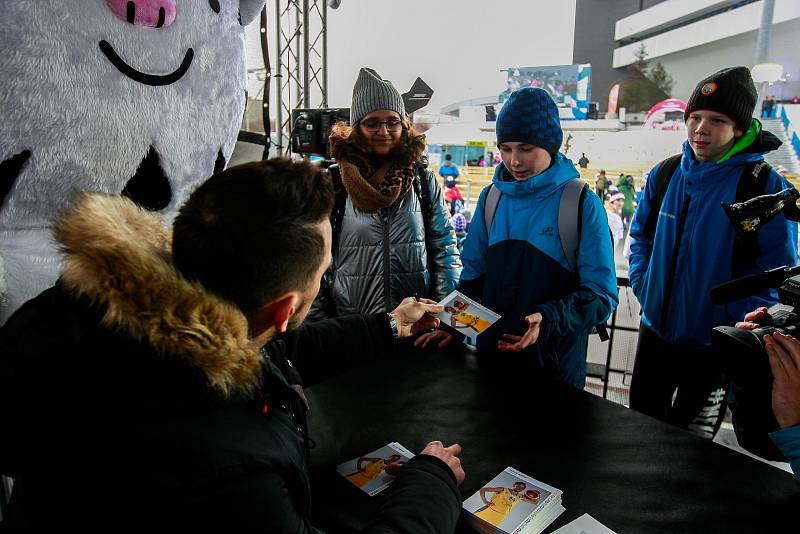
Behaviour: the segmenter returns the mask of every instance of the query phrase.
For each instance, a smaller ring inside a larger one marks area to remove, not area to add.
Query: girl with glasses
[[[333,237],[333,265],[323,280],[319,294],[310,315],[313,320],[345,314],[389,312],[406,296],[417,295],[440,301],[453,290],[460,275],[461,265],[456,238],[442,192],[427,164],[424,154],[424,137],[413,129],[406,117],[403,99],[390,81],[384,80],[372,69],[362,68],[353,90],[350,125],[340,122],[333,126],[330,137],[330,153],[337,163],[329,169],[336,191],[336,204],[332,215]]]

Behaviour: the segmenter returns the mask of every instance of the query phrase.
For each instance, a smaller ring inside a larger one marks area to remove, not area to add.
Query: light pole
[[[755,59],[754,64],[753,71],[754,77],[756,68],[760,65],[768,62],[771,33],[775,4],[775,0],[763,0],[763,4],[761,22],[757,38]],[[764,97],[769,81],[763,81],[758,87],[758,98],[757,102],[760,104]]]

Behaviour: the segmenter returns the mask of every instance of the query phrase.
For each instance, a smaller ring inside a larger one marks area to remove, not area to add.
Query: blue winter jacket
[[[796,425],[791,427],[770,433],[770,437],[775,444],[784,455],[789,463],[796,477],[800,480],[800,425]]]
[[[526,181],[516,181],[501,164],[496,167],[492,183],[502,192],[488,238],[483,215],[487,188],[481,193],[462,252],[463,271],[460,280],[460,290],[500,314],[503,318],[477,338],[480,351],[495,351],[499,335],[506,333],[521,335],[527,330],[524,316],[537,312],[544,316],[538,340],[524,351],[536,367],[550,370],[558,379],[582,389],[585,384],[587,338],[592,326],[604,322],[617,305],[618,296],[612,246],[605,209],[593,191],[587,189],[583,200],[580,244],[577,273],[572,272],[560,242],[558,231],[558,212],[561,194],[567,182],[579,176],[572,162],[559,153],[550,168]]]
[[[451,177],[457,178],[459,175],[459,170],[457,166],[451,161],[447,161],[439,167],[439,175],[444,178]]]
[[[695,348],[710,347],[710,330],[715,326],[730,325],[742,320],[745,314],[761,306],[770,306],[777,302],[777,294],[774,290],[724,305],[714,305],[709,298],[709,289],[731,279],[734,230],[721,205],[734,203],[743,165],[750,162],[763,160],[763,155],[781,144],[770,132],[762,132],[750,146],[721,163],[704,163],[696,161],[688,141],[684,142],[682,159],[670,182],[661,206],[653,243],[645,234],[644,229],[655,193],[657,167],[650,172],[646,188],[632,220],[629,265],[630,284],[642,307],[642,322],[664,340],[677,345]],[[757,267],[749,270],[746,274],[797,264],[797,223],[787,221],[781,213],[758,231],[758,239],[761,255],[756,259]],[[766,184],[765,194],[771,194],[792,186],[773,170]]]

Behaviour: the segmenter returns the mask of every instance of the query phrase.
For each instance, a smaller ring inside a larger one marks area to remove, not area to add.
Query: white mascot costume
[[[244,112],[246,79],[244,26],[257,17],[265,0],[3,0],[0,21],[0,204],[0,326],[21,304],[56,282],[60,260],[51,238],[51,221],[69,207],[79,193],[90,191],[124,195],[170,220],[193,186],[224,167],[231,155]]]

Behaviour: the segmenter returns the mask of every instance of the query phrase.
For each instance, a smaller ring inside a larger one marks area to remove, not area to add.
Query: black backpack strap
[[[428,258],[428,263],[427,267],[433,281],[435,264],[431,260],[430,229],[432,216],[434,211],[429,189],[431,180],[427,168],[427,159],[418,165],[416,175],[412,181],[412,186],[419,201],[422,215],[426,251]]]
[[[767,182],[772,171],[770,164],[763,160],[756,162],[751,162],[745,165],[741,176],[737,186],[736,201],[737,203],[745,201],[764,194]]]
[[[420,165],[417,168],[417,173],[415,177],[412,181],[412,185],[415,193],[420,202],[420,206],[423,218],[423,225],[425,234],[426,250],[431,251],[428,245],[429,239],[429,233],[430,223],[433,216],[433,206],[429,191],[430,183],[430,178],[428,174],[426,166]]]
[[[431,198],[429,193],[430,179],[425,165],[418,165],[416,176],[412,183],[416,195],[420,202],[421,209],[427,232],[428,223],[433,214],[433,207]]]
[[[338,247],[338,242],[345,211],[347,198],[347,192],[343,185],[340,170],[338,165],[332,165],[328,170],[334,189],[334,207],[331,213],[330,219],[332,230],[332,253],[334,257]]]
[[[679,154],[670,157],[662,161],[659,165],[655,177],[649,178],[655,180],[656,187],[654,196],[650,204],[650,210],[644,228],[645,235],[649,238],[651,242],[654,240],[660,209],[667,191],[671,178],[679,166],[683,155]]]
[[[341,231],[347,199],[347,192],[343,185],[339,165],[332,165],[327,169],[334,189],[334,206],[330,216],[330,220],[332,228],[332,247],[331,252],[334,260],[330,267],[325,271],[320,282],[319,294],[312,305],[309,316],[319,320],[337,316],[336,306],[332,296],[335,274],[338,243]]]
[[[765,161],[749,163],[745,165],[737,185],[736,198],[735,203],[743,202],[764,194],[767,182],[772,171],[772,167]],[[732,278],[737,278],[744,275],[747,268],[755,266],[757,259],[761,253],[756,232],[751,232],[744,236],[736,232],[732,256]]]

